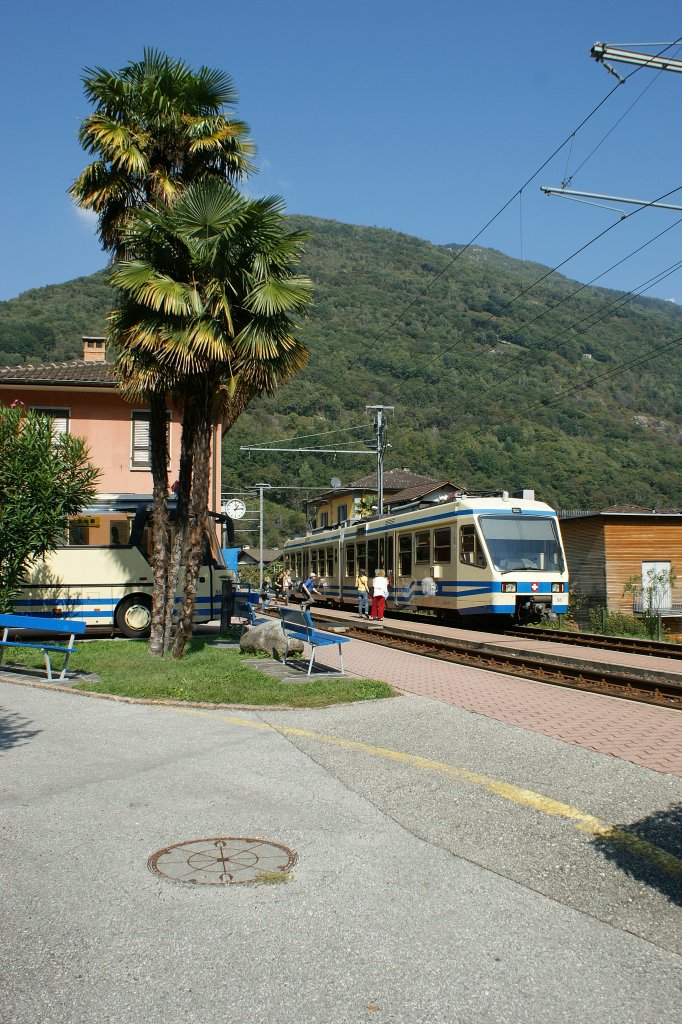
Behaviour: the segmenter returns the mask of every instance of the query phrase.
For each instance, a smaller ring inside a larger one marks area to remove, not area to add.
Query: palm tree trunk
[[[202,565],[207,533],[207,515],[209,488],[212,421],[210,414],[210,406],[207,401],[205,405],[205,418],[195,436],[193,466],[192,492],[184,557],[185,575],[183,601],[173,647],[173,658],[182,657],[186,643],[191,638],[193,626],[193,615],[196,602],[197,581]]]
[[[166,393],[153,393],[150,397],[150,432],[151,468],[153,483],[152,533],[153,539],[152,563],[153,581],[151,629],[148,651],[151,656],[162,656],[166,650],[165,608],[167,599],[170,531],[167,501],[168,489],[167,465],[168,461],[166,404]]]
[[[188,527],[193,476],[194,442],[198,427],[196,409],[196,403],[190,400],[185,400],[183,410],[183,422],[181,440],[176,514],[174,522],[175,532],[171,555],[169,561],[168,584],[165,612],[165,653],[171,649],[173,637],[173,624],[180,569],[184,561],[185,545]]]

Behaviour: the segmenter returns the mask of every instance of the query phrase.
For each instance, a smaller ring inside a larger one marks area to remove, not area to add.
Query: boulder
[[[256,653],[264,653],[282,659],[286,648],[286,638],[283,632],[279,620],[274,620],[253,626],[247,626],[240,640],[240,648],[243,652]],[[304,651],[304,645],[300,640],[291,639],[289,645],[289,653]]]

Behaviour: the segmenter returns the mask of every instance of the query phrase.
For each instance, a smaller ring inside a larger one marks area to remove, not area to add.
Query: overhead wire
[[[539,284],[563,267],[569,262],[607,234],[626,219],[629,219],[663,199],[681,190],[682,186],[677,187],[625,215],[619,220],[608,226],[581,246],[558,264],[551,268],[530,284],[518,292],[504,303],[500,305],[495,313],[489,314],[486,322],[490,322],[498,317],[500,312],[510,307],[513,303],[527,294]],[[425,370],[448,354],[455,350],[478,327],[471,327],[460,336],[455,343],[443,349],[421,366],[421,370]],[[394,388],[388,396],[394,400],[408,380],[403,380],[402,384]],[[536,322],[548,312],[544,311],[531,322]],[[582,285],[575,291],[580,291],[586,285]]]
[[[656,234],[586,283],[581,284],[548,308],[515,328],[512,338],[527,327],[531,326],[593,284],[667,233],[682,223],[682,217]],[[547,345],[583,322],[595,316],[604,309],[608,310],[616,303],[624,304],[623,300],[630,301],[667,277],[681,266],[676,263],[641,283],[629,291],[620,295],[592,311],[584,317],[571,323],[558,334],[543,340],[543,352],[548,352]],[[535,357],[535,350],[531,349],[513,357],[508,361]],[[455,367],[444,370],[444,375],[453,371]],[[497,318],[494,313],[487,322]],[[605,317],[596,322],[602,322]],[[452,351],[454,347],[447,351]]]
[[[664,280],[682,267],[682,259],[643,282],[638,289],[616,297],[600,309],[605,311],[603,316],[589,324],[577,333],[582,335],[587,333],[610,316],[615,311],[641,295],[645,291]],[[478,394],[481,398],[491,391],[498,391],[507,383],[515,379],[518,372],[518,367],[514,372],[501,380],[497,380],[485,389],[480,389]],[[566,334],[585,321],[593,318],[601,310],[595,310],[583,318],[570,324],[547,341],[551,342]],[[486,429],[494,429],[501,424],[491,423],[472,431],[468,426],[466,432],[449,436],[452,442],[463,436],[475,437]],[[548,348],[545,342],[540,356],[546,357],[555,353],[557,348]],[[628,368],[628,364],[622,364],[611,369],[614,374]],[[515,418],[516,410],[510,411],[509,406],[505,406],[505,416]],[[515,359],[523,359],[532,356],[536,358],[536,352],[526,352]],[[641,357],[642,362],[646,360],[646,354]],[[478,374],[480,379],[484,374]]]
[[[610,98],[620,86],[647,66],[648,62],[636,67],[618,81],[571,132],[513,194],[464,246],[459,249],[452,258],[410,302],[404,305],[381,333],[376,336],[376,343],[382,340],[417,302],[448,272],[451,267],[501,215],[520,194],[541,172],[576,134],[582,129]],[[652,55],[650,59],[661,56],[669,49],[682,42],[681,36],[658,53]],[[330,383],[332,387],[336,385],[343,375],[341,374]]]

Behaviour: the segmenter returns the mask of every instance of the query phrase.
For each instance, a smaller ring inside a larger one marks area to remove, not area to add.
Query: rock
[[[240,649],[244,652],[264,653],[282,659],[286,648],[286,638],[278,620],[274,620],[254,626],[247,626],[240,640]],[[304,651],[304,645],[300,640],[291,639],[289,645],[289,653]]]

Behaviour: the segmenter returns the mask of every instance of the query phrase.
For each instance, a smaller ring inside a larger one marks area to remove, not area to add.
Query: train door
[[[411,605],[413,598],[413,532],[396,532],[395,540],[396,556],[394,579],[394,599],[397,608]]]
[[[458,554],[456,600],[456,608],[463,614],[480,614],[490,611],[491,593],[490,580],[484,548],[476,524],[471,522],[459,525],[457,546]]]

